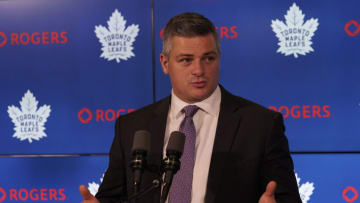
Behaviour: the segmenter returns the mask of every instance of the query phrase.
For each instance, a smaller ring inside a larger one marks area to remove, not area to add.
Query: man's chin
[[[211,94],[209,91],[199,91],[201,92],[196,92],[196,93],[192,95],[192,100],[193,102],[191,103],[200,102],[208,98]]]

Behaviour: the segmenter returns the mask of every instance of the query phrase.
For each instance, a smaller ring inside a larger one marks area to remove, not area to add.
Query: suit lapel
[[[217,127],[212,154],[209,171],[207,189],[205,200],[206,203],[212,203],[215,201],[215,197],[216,191],[219,186],[219,182],[222,182],[217,178],[222,172],[222,167],[225,163],[223,158],[226,153],[230,151],[235,137],[241,122],[241,114],[237,112],[241,104],[239,102],[236,98],[220,86],[221,88],[221,99],[220,110]]]
[[[225,151],[229,151],[231,147],[233,142],[232,142],[238,130],[241,115],[237,111],[240,105],[238,101],[235,101],[234,96],[222,88],[222,99],[220,107],[220,111],[218,121],[213,150],[213,153],[219,151],[223,152]]]
[[[149,120],[149,130],[151,134],[151,150],[152,154],[151,158],[154,159],[149,163],[160,164],[161,162],[164,143],[164,139],[166,126],[167,118],[170,102],[170,97],[168,97],[163,100],[160,101],[153,111],[153,115]]]
[[[151,152],[148,157],[149,168],[153,173],[152,179],[159,177],[159,173],[162,157],[163,148],[166,125],[168,112],[170,103],[170,97],[167,97],[159,102],[154,108],[148,123],[148,128],[151,135]],[[160,189],[157,189],[153,195],[153,201],[146,201],[156,203],[160,202]]]

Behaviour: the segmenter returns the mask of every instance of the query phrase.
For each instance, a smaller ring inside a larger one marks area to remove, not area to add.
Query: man
[[[219,202],[270,203],[301,203],[293,170],[293,165],[289,152],[287,140],[284,134],[284,128],[281,114],[274,112],[254,103],[231,94],[218,84],[219,77],[220,47],[219,39],[215,27],[207,18],[195,13],[185,13],[173,17],[168,23],[164,31],[163,52],[160,56],[161,65],[164,73],[170,76],[172,87],[172,96],[153,104],[121,117],[116,121],[115,136],[111,149],[109,166],[95,199],[84,186],[80,186],[80,191],[84,198],[84,203],[97,202],[107,203],[116,202],[133,194],[132,187],[133,174],[129,166],[131,159],[131,146],[134,133],[138,130],[148,130],[151,134],[151,151],[147,162],[159,165],[164,153],[171,132],[177,130],[184,131],[186,136],[184,153],[181,168],[174,178],[173,184],[170,190],[168,202],[173,203],[215,203]],[[159,202],[161,190],[159,189],[137,200],[137,202]],[[157,173],[144,172],[142,186],[150,184],[152,180],[158,177]],[[193,109],[190,116],[186,114],[189,108]]]

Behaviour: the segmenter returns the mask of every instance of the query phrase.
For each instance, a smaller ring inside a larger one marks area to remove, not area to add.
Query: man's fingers
[[[276,187],[276,182],[274,181],[270,181],[267,186],[266,189],[265,194],[266,192],[266,195],[270,196],[274,196],[275,191]]]
[[[85,185],[81,185],[79,188],[79,190],[84,200],[90,200],[95,198],[90,192],[86,186]]]
[[[265,192],[263,193],[258,202],[259,203],[276,203],[275,197],[275,193],[276,185],[277,185],[275,181],[271,181],[267,184]]]

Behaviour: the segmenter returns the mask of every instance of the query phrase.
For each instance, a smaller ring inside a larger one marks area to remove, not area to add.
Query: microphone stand
[[[154,179],[151,184],[147,185],[147,186],[140,190],[136,193],[132,195],[128,198],[120,201],[119,203],[129,203],[133,200],[139,199],[140,198],[158,188],[161,184],[161,178],[157,179]]]
[[[181,157],[181,153],[177,151],[173,150],[167,150],[167,156],[162,162],[162,170],[165,174],[163,190],[161,196],[160,203],[165,203],[170,189],[171,183],[172,185],[173,178],[176,173],[180,168],[180,161],[179,157]]]
[[[163,188],[162,194],[161,196],[160,203],[165,203],[167,198],[171,183],[166,183],[165,181]]]

